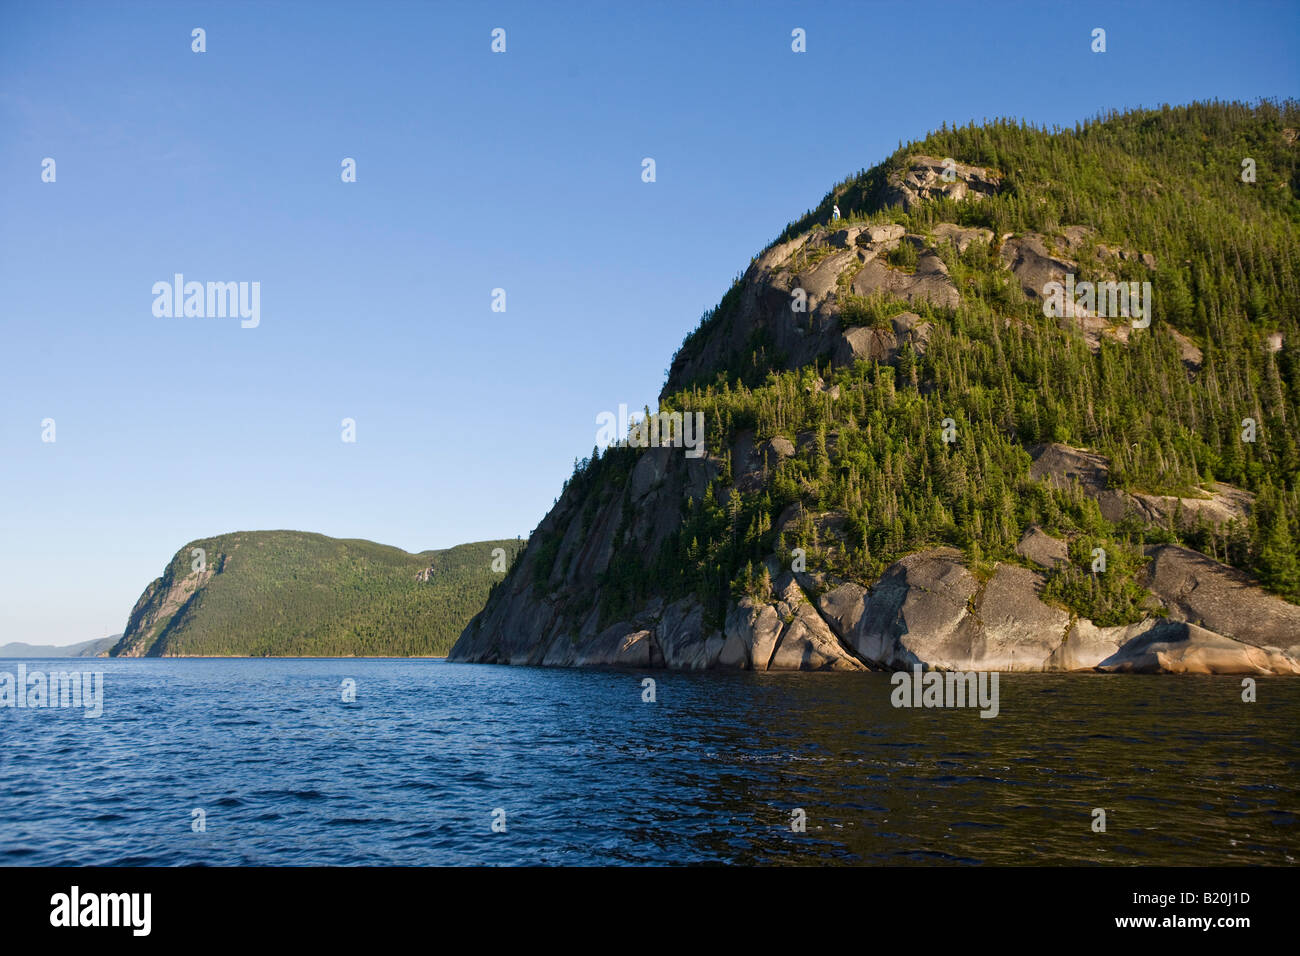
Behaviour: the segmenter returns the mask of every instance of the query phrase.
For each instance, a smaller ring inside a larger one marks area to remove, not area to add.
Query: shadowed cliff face
[[[1175,543],[1134,548],[1131,578],[1146,600],[1125,623],[1102,626],[1052,597],[1049,581],[1071,558],[1069,541],[1035,526],[1019,528],[1020,542],[1005,560],[976,562],[957,548],[927,544],[859,580],[800,560],[775,546],[757,569],[763,583],[748,594],[732,590],[719,613],[702,594],[667,582],[669,546],[709,494],[725,511],[735,495],[760,495],[774,488],[783,461],[815,457],[819,441],[833,448],[844,434],[757,437],[751,422],[711,422],[708,455],[691,461],[678,449],[619,449],[572,479],[514,567],[452,649],[452,660],[542,665],[853,671],[923,667],[953,670],[1048,671],[1085,670],[1300,675],[1300,607],[1264,592],[1248,575]],[[1155,276],[1158,262],[1152,253],[1104,242],[1095,228],[1075,223],[1047,232],[1005,232],[957,222],[892,222],[936,202],[949,212],[999,194],[1007,181],[993,169],[918,155],[874,179],[874,213],[864,219],[815,222],[764,250],[675,356],[660,401],[688,409],[692,389],[719,379],[754,387],[767,372],[818,372],[800,387],[831,402],[841,401],[840,388],[823,381],[829,370],[871,363],[896,368],[899,383],[957,319],[965,284],[982,283],[1040,307],[1046,286],[1076,273],[1098,280]],[[1114,526],[1212,531],[1227,540],[1245,524],[1255,506],[1255,495],[1223,483],[1164,495],[1116,487],[1110,460],[1095,451],[1042,441],[1024,444],[1021,494],[1041,484]],[[784,508],[772,524],[772,533],[852,551],[854,516],[817,505],[818,491],[800,480],[800,503]],[[1059,319],[1059,330],[1079,342],[1081,356],[1133,347],[1129,319],[1082,311]],[[1156,323],[1146,333],[1188,382],[1201,370],[1202,351],[1170,324]],[[1003,322],[1008,336],[1034,334],[1022,318]],[[987,273],[972,273],[971,262],[987,262]],[[911,379],[924,392],[943,385]],[[640,579],[628,585],[628,569],[639,569]]]
[[[698,603],[687,599],[668,605],[662,597],[648,601],[623,620],[601,625],[602,581],[618,551],[649,562],[680,523],[684,499],[701,499],[719,467],[716,457],[687,458],[682,449],[652,448],[641,451],[625,481],[596,488],[571,484],[536,530],[522,556],[455,645],[450,659],[522,664],[607,664],[691,666],[695,647],[706,642]]]

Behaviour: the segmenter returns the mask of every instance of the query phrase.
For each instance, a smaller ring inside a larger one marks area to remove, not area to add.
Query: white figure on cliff
[[[841,214],[838,205],[833,205],[832,221],[838,220],[841,218]]]

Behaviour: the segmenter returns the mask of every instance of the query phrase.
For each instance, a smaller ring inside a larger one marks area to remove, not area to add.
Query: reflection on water
[[[999,716],[981,720],[976,709],[894,709],[888,675],[620,673],[372,660],[59,661],[46,666],[105,671],[104,717],[86,721],[76,711],[0,709],[0,862],[11,864],[596,864],[600,863],[1289,864],[1298,860],[1300,680],[1260,679],[1257,704],[1242,703],[1240,678],[1002,674]],[[344,704],[339,686],[346,677],[357,681],[357,702]],[[657,680],[655,704],[641,701],[644,676]],[[1092,832],[1094,807],[1106,810],[1107,833]],[[491,832],[495,808],[505,809],[506,833]],[[808,817],[805,834],[790,830],[797,807]],[[203,809],[207,832],[192,832],[193,809]]]

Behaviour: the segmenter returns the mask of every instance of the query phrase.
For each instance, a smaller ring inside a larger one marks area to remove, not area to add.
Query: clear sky
[[[942,123],[1008,116],[1067,126],[1107,108],[1297,95],[1298,3],[654,3],[0,3],[0,642],[71,643],[122,630],[135,599],[184,542],[233,530],[290,528],[376,540],[412,551],[530,533],[552,503],[576,458],[591,453],[599,412],[654,403],[674,349],[755,253],[841,179]],[[152,286],[178,273],[190,280],[260,282],[260,325],[244,329],[237,318],[155,317]],[[491,52],[491,30],[506,30],[506,53]],[[791,51],[792,29],[806,30],[807,53]],[[1091,52],[1093,28],[1106,29],[1106,53]],[[356,159],[356,183],[341,182],[343,158]],[[655,159],[657,182],[642,182],[642,158]],[[193,28],[206,30],[206,53],[191,51]],[[356,420],[356,442],[341,441],[343,418]],[[506,312],[491,311],[494,288],[506,290]],[[41,181],[44,158],[55,159],[55,182]],[[43,419],[55,420],[55,442],[42,441]]]

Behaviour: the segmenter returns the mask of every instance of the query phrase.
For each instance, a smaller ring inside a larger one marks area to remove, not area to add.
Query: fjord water
[[[977,709],[904,709],[891,707],[889,675],[612,672],[453,664],[428,660],[27,660],[30,669],[104,671],[104,716],[85,720],[80,711],[0,709],[0,864],[188,865],[825,863],[1010,864],[1293,864],[1298,857],[1300,680],[1260,679],[1258,703],[1242,703],[1239,677],[1001,675],[999,716],[982,720]],[[807,812],[807,833],[791,832],[792,809]],[[1093,808],[1107,811],[1106,833],[1092,832]],[[645,676],[655,679],[656,703],[642,702]],[[506,833],[491,832],[495,809],[505,809]],[[356,702],[342,701],[345,678],[356,681]],[[205,811],[206,832],[193,832],[196,808]]]

